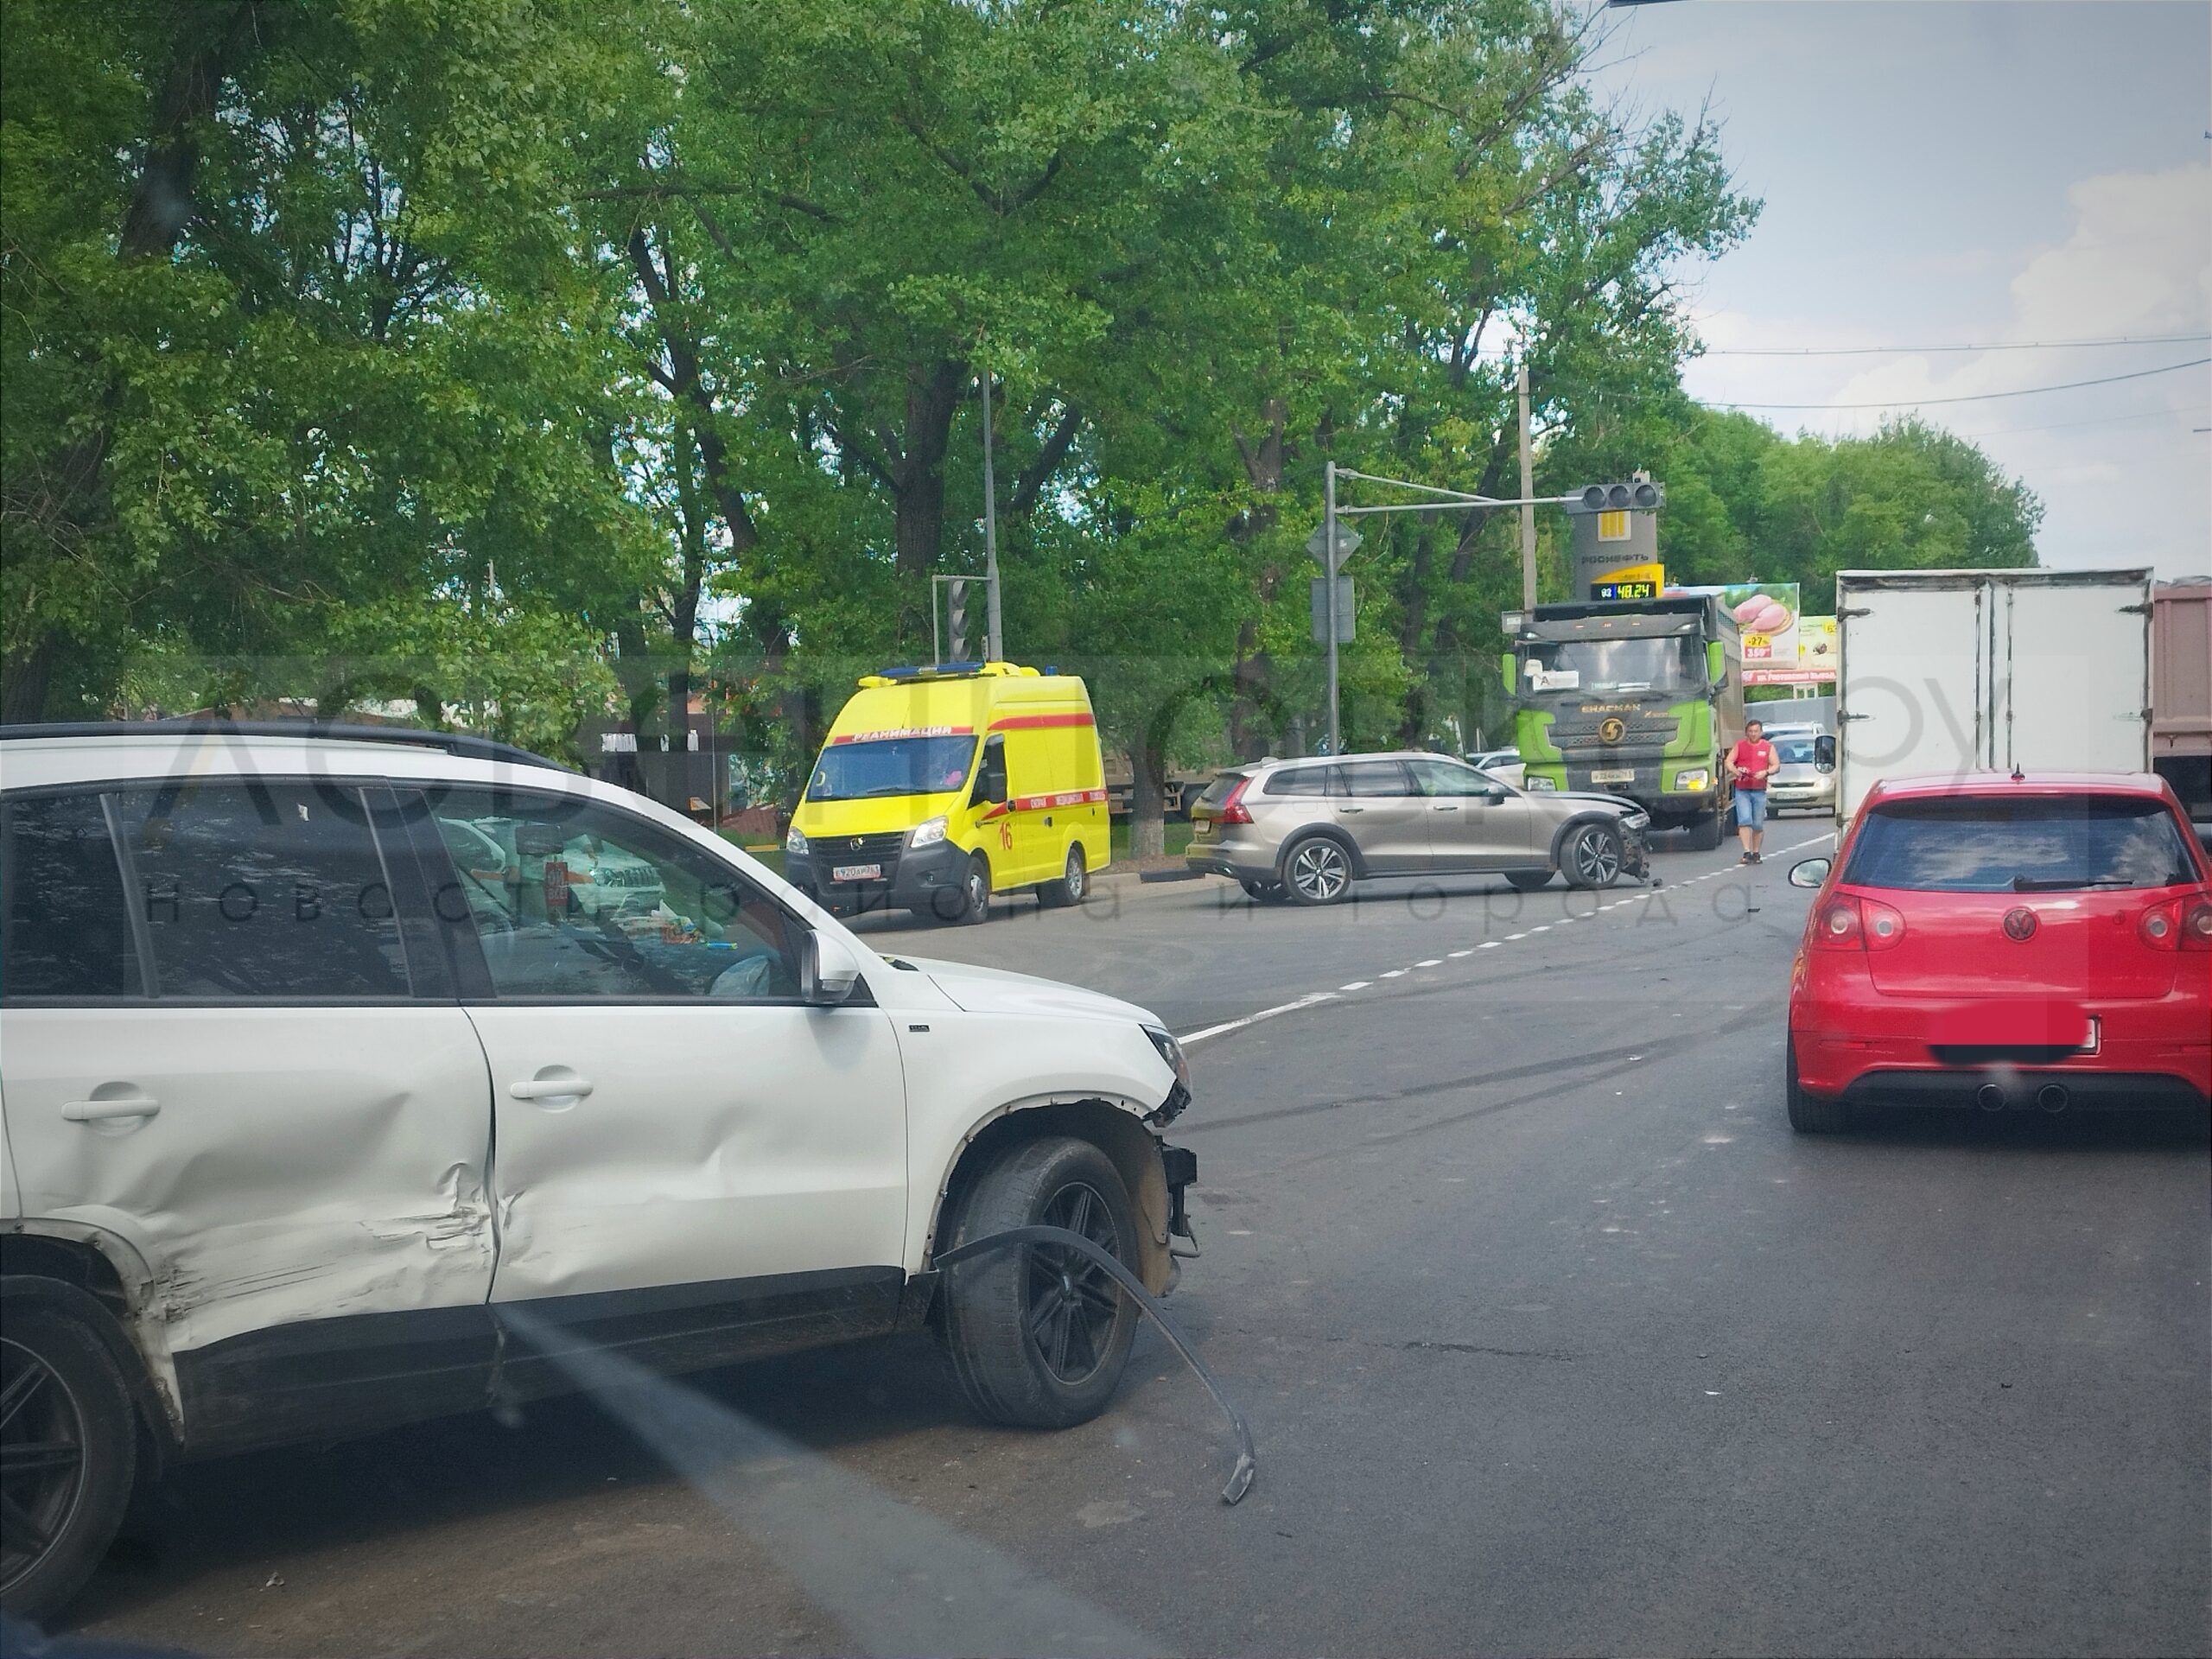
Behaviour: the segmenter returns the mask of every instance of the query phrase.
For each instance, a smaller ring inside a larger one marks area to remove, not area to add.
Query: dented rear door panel
[[[291,1437],[282,1426],[302,1418],[320,1430],[391,1418],[398,1393],[422,1394],[401,1415],[462,1407],[482,1400],[492,1352],[486,1314],[496,1254],[486,1182],[491,1109],[484,1054],[466,1014],[456,1005],[194,1007],[154,1003],[120,1007],[10,1007],[0,1017],[8,1070],[8,1133],[24,1217],[96,1227],[127,1241],[152,1269],[149,1309],[177,1367],[188,1445]],[[143,1116],[103,1115],[136,1099],[156,1109]]]

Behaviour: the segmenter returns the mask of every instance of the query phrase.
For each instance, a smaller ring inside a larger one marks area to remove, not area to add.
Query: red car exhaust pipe
[[[2006,1100],[2004,1090],[1994,1083],[1983,1084],[1976,1092],[1976,1102],[1984,1111],[2000,1112],[2005,1109]]]
[[[2037,1105],[2046,1113],[2056,1115],[2065,1110],[2070,1100],[2069,1091],[2066,1087],[2054,1083],[2045,1084],[2038,1090],[2036,1097]]]

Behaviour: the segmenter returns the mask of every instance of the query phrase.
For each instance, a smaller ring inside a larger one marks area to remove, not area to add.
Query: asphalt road
[[[1389,889],[1327,912],[1253,908],[1220,881],[1110,887],[1076,913],[1011,901],[982,929],[867,923],[882,950],[958,957],[1053,975],[1148,1004],[1193,1043],[1197,1103],[1174,1135],[1199,1155],[1202,1245],[1169,1306],[1253,1422],[1261,1471],[1241,1506],[1217,1497],[1232,1458],[1220,1417],[1165,1344],[1147,1332],[1116,1405],[1096,1422],[1058,1437],[981,1428],[965,1418],[919,1342],[889,1343],[633,1391],[188,1469],[77,1609],[79,1633],[230,1654],[595,1654],[1033,1649],[1210,1652],[2184,1653],[2212,1649],[2212,1341],[2205,1121],[1893,1116],[1835,1140],[1790,1135],[1778,1085],[1787,966],[1807,901],[1774,860],[1751,881],[1724,854],[1668,853],[1660,888],[1523,897],[1482,880]],[[1811,840],[1818,826],[1780,823],[1775,846]]]

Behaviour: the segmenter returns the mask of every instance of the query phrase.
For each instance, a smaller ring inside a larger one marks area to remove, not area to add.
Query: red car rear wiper
[[[2129,878],[2113,876],[2094,878],[2042,878],[2018,874],[2012,879],[2012,887],[2015,892],[2056,891],[2111,887],[2131,887],[2138,885]]]

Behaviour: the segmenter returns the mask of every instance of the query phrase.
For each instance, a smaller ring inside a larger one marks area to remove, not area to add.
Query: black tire
[[[1326,835],[1309,835],[1292,842],[1282,854],[1283,887],[1289,901],[1303,906],[1319,906],[1338,902],[1348,896],[1354,876],[1351,856],[1341,843]]]
[[[1847,1102],[1824,1100],[1806,1092],[1800,1084],[1793,1039],[1785,1050],[1785,1087],[1789,1122],[1794,1132],[1803,1134],[1830,1134],[1848,1130],[1853,1113]]]
[[[1280,882],[1244,880],[1240,881],[1240,886],[1247,896],[1257,903],[1273,905],[1287,902],[1287,894]]]
[[[1549,870],[1539,871],[1514,871],[1506,873],[1506,878],[1513,887],[1521,893],[1532,893],[1541,890],[1548,885],[1554,873]]]
[[[1087,1421],[1104,1408],[1119,1381],[1134,1339],[1140,1311],[1096,1262],[1072,1251],[1029,1245],[958,1263],[945,1272],[941,1300],[940,1334],[956,1379],[971,1409],[988,1421],[1058,1429]],[[1023,1225],[1065,1225],[1099,1242],[1117,1259],[1135,1268],[1138,1235],[1135,1216],[1117,1167],[1097,1146],[1072,1137],[1047,1136],[1012,1146],[980,1174],[963,1198],[947,1248]]]
[[[1717,808],[1713,812],[1694,820],[1688,827],[1688,845],[1691,850],[1709,851],[1716,849],[1721,845],[1724,836],[1724,825],[1722,812]]]
[[[1083,849],[1079,843],[1070,847],[1061,880],[1039,885],[1037,891],[1040,904],[1046,907],[1069,907],[1080,905],[1087,891],[1087,872]]]
[[[982,853],[972,854],[958,888],[941,891],[931,899],[931,914],[933,919],[949,925],[978,925],[988,919],[991,889],[988,863]]]
[[[0,1532],[0,1609],[11,1618],[41,1622],[64,1605],[92,1573],[114,1539],[131,1497],[137,1460],[136,1423],[125,1382],[105,1342],[79,1320],[49,1308],[17,1304],[7,1308],[0,1345],[0,1484],[5,1490],[4,1532]]]
[[[1624,842],[1617,827],[1608,822],[1591,822],[1570,827],[1560,846],[1560,867],[1570,887],[1585,891],[1612,887],[1621,874],[1624,861]]]

